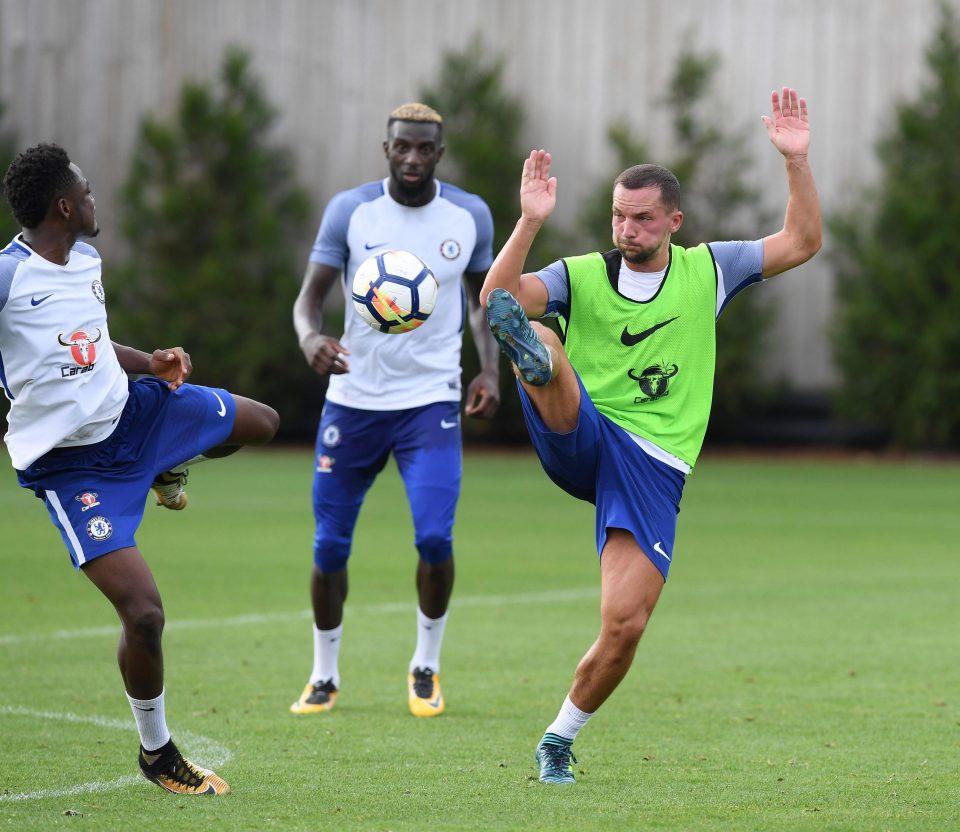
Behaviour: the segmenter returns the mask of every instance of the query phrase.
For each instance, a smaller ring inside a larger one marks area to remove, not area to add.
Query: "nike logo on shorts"
[[[224,417],[226,413],[226,408],[225,404],[221,398],[216,392],[211,390],[212,395],[217,399],[220,404],[220,408],[217,412],[217,416]]]
[[[659,541],[653,545],[654,551],[656,552],[670,562],[672,560],[670,556],[663,549]]]
[[[442,419],[440,425],[442,429],[451,429],[457,427],[459,421],[455,420],[449,423],[446,419]]]

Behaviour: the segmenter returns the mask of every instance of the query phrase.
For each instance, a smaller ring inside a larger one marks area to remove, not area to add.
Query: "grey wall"
[[[893,101],[916,91],[924,70],[923,52],[938,18],[936,0],[579,0],[149,0],[0,0],[0,96],[24,146],[44,139],[61,142],[93,182],[104,232],[98,244],[108,256],[119,246],[116,193],[143,113],[170,114],[184,77],[212,78],[225,46],[235,42],[253,52],[255,69],[280,113],[277,138],[295,148],[303,181],[312,184],[318,222],[323,203],[337,190],[383,174],[382,141],[386,113],[433,81],[443,53],[463,47],[476,32],[507,57],[506,82],[528,105],[528,143],[552,150],[559,184],[558,222],[571,222],[579,200],[610,163],[604,132],[611,118],[626,115],[665,152],[666,113],[657,106],[681,43],[721,53],[716,118],[736,125],[755,124],[750,150],[769,205],[780,210],[786,194],[781,158],[769,145],[759,116],[768,110],[771,88],[793,85],[809,100],[813,133],[812,160],[827,213],[849,205],[852,193],[877,173],[871,147],[880,129],[891,118]],[[829,262],[824,256],[765,287],[781,309],[769,371],[804,389],[824,388],[833,379],[826,337],[832,293]],[[758,237],[776,230],[776,226],[757,230]]]

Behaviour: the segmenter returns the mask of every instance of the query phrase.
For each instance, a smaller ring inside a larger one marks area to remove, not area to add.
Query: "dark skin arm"
[[[323,307],[331,289],[338,283],[341,273],[339,269],[322,264],[310,262],[307,266],[300,292],[293,307],[293,321],[299,344],[309,366],[319,375],[349,373],[349,365],[345,357],[349,352],[338,340],[321,333],[323,322]]]
[[[126,372],[132,374],[149,374],[168,382],[168,387],[172,390],[178,389],[186,380],[192,372],[192,365],[189,354],[180,347],[156,350],[151,354],[113,342],[114,349],[121,367]]]
[[[485,312],[479,301],[479,294],[486,276],[486,271],[465,273],[464,278],[467,284],[468,318],[480,362],[480,372],[470,383],[467,389],[465,409],[466,415],[486,419],[492,418],[500,405],[499,382],[499,348],[491,333],[487,324]]]

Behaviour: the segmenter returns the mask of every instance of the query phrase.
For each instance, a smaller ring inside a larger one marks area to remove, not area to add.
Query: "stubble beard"
[[[425,179],[421,184],[414,186],[409,185],[398,177],[394,177],[394,181],[397,187],[398,194],[400,195],[404,203],[417,202],[421,201],[434,186],[434,182],[432,178]]]
[[[624,260],[635,265],[641,265],[648,262],[656,257],[660,247],[644,249],[632,249],[628,251],[623,245],[618,243],[617,247],[621,254]]]

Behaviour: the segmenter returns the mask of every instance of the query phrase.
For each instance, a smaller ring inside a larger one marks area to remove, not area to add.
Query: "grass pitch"
[[[572,787],[546,787],[536,782],[533,747],[561,704],[576,663],[597,634],[598,585],[591,509],[554,488],[531,455],[468,454],[456,533],[457,581],[441,671],[449,711],[437,720],[416,720],[406,713],[405,675],[415,636],[412,532],[401,483],[392,467],[378,480],[361,515],[354,553],[342,656],[342,694],[333,713],[297,718],[286,711],[306,681],[312,658],[307,588],[311,556],[310,451],[248,452],[195,469],[189,509],[179,514],[148,507],[138,540],[154,570],[166,605],[167,713],[174,736],[190,758],[215,765],[234,790],[226,799],[184,799],[164,793],[136,775],[136,735],[113,656],[118,626],[108,603],[74,571],[39,501],[17,487],[10,469],[0,478],[0,829],[435,830],[447,829],[944,830],[960,828],[960,565],[960,466],[834,461],[704,459],[687,485],[671,577],[631,674],[576,741],[579,783]]]

